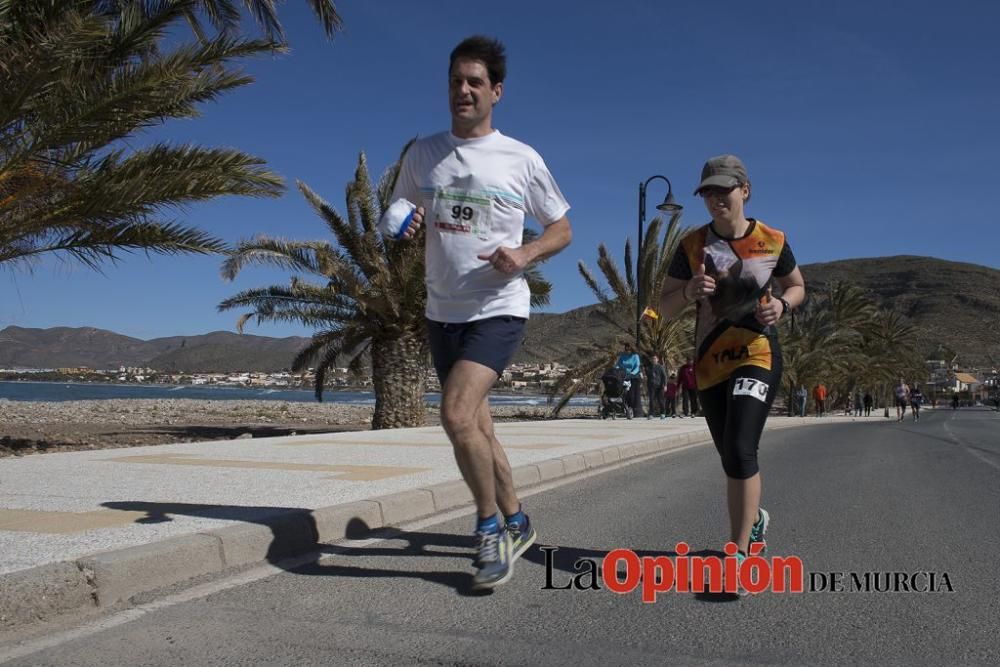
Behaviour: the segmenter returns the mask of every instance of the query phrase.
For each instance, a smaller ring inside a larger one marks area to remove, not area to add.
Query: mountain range
[[[904,314],[916,328],[913,343],[925,356],[950,359],[957,355],[961,364],[1000,366],[1000,270],[926,257],[897,256],[855,259],[801,266],[810,296],[821,294],[834,281],[850,282],[864,289],[880,306],[892,306]],[[0,368],[48,368],[85,366],[96,369],[136,366],[171,372],[277,371],[287,369],[298,351],[309,341],[306,337],[278,338],[223,332],[142,340],[95,328],[68,328],[30,329],[10,325],[0,331]],[[597,304],[557,314],[539,313],[530,318],[524,344],[514,362],[560,362],[570,366],[577,361],[577,347],[589,341],[611,341],[617,331],[599,318]]]
[[[297,353],[310,339],[303,337],[272,338],[219,331],[201,335],[167,337],[148,340],[142,340],[95,328],[76,328],[60,327],[45,329],[33,329],[11,326],[0,330],[0,368],[59,368],[84,366],[94,369],[116,369],[120,366],[133,367],[146,367],[169,372],[225,372],[255,370],[271,372],[287,369]]]

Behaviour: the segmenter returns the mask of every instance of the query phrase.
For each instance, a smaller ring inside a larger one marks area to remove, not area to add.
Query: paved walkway
[[[75,609],[116,604],[135,595],[195,577],[255,563],[272,562],[370,528],[390,526],[469,504],[472,499],[460,477],[447,439],[440,427],[220,441],[40,455],[0,459],[0,629],[30,622]],[[497,424],[497,432],[508,453],[519,489],[699,442],[710,442],[703,418],[661,420],[560,420]],[[767,429],[820,424],[843,416],[824,419],[771,417]]]

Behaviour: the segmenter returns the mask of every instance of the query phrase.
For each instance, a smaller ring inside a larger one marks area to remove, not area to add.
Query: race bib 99
[[[435,192],[433,207],[433,226],[443,232],[474,236],[483,241],[489,240],[492,197],[486,193],[455,190],[440,189]]]

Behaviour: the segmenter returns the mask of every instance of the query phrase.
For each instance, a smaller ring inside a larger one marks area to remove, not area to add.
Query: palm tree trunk
[[[373,340],[371,348],[373,368],[373,382],[376,399],[375,409],[372,419],[372,429],[380,429],[421,426],[425,424],[426,412],[424,401],[426,363],[430,353],[425,335],[409,333],[395,339]]]

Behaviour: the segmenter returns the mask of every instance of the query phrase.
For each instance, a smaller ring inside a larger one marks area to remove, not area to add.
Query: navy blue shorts
[[[467,360],[489,367],[500,376],[523,341],[526,319],[512,316],[500,316],[463,323],[444,323],[427,320],[428,332],[432,359],[442,387],[452,367],[458,360]]]

